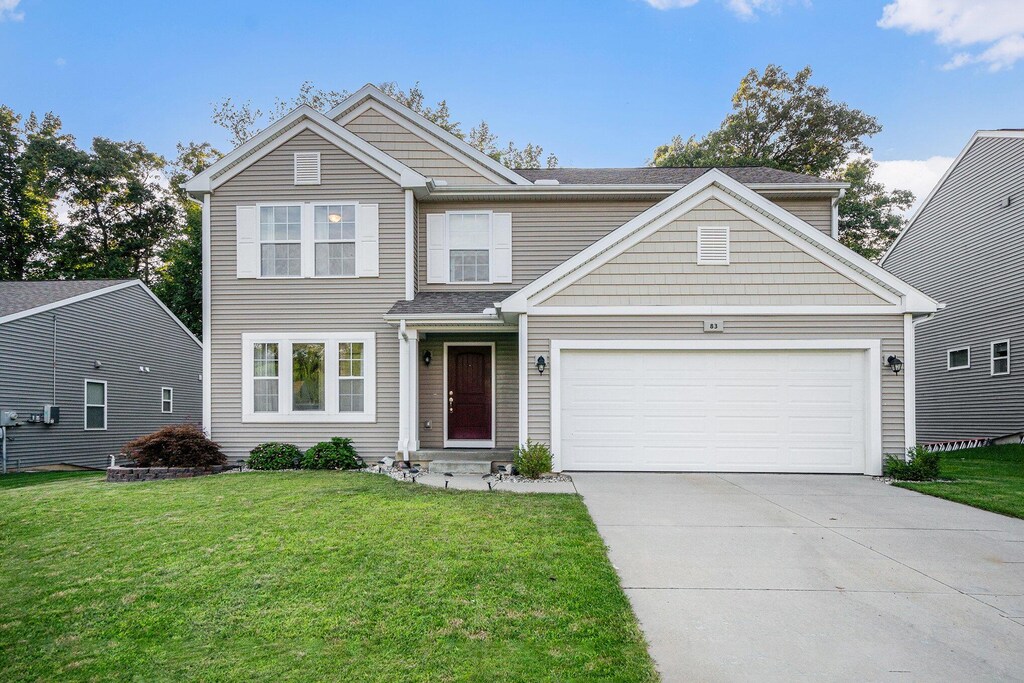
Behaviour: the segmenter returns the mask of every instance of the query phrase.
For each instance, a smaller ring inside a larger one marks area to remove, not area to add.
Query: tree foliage
[[[902,214],[913,201],[913,194],[906,190],[887,191],[883,185],[873,180],[874,162],[864,159],[872,150],[865,140],[880,131],[881,127],[875,118],[842,102],[831,100],[828,88],[810,83],[812,72],[808,66],[791,77],[778,65],[768,65],[762,74],[753,69],[744,76],[732,98],[732,109],[717,129],[699,138],[692,136],[685,140],[678,135],[668,144],[657,147],[652,161],[655,166],[763,166],[846,181],[852,184],[840,204],[840,241],[869,258],[877,258],[906,223]]]

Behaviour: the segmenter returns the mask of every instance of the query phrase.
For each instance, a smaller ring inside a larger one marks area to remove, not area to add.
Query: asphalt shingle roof
[[[531,181],[542,179],[556,180],[561,184],[571,185],[582,184],[642,184],[685,185],[707,172],[710,168],[638,167],[636,168],[565,168],[543,169],[516,169],[516,172]],[[823,183],[834,182],[824,178],[765,167],[723,167],[718,169],[743,184],[773,183]]]
[[[485,291],[462,291],[418,292],[412,301],[403,300],[396,302],[388,312],[388,315],[460,314],[483,313],[485,309],[493,308],[495,303],[503,300],[514,294],[514,291],[501,291],[487,290]]]
[[[110,287],[130,280],[63,280],[59,281],[0,281],[0,317],[6,316]]]

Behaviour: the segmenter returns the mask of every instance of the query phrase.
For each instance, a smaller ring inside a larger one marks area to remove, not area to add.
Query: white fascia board
[[[370,99],[403,118],[410,124],[441,143],[459,156],[467,158],[474,165],[482,168],[517,185],[532,185],[530,181],[481,152],[447,131],[388,96],[373,84],[367,84],[330,110],[326,115],[331,119],[337,121],[339,125],[343,125],[356,116],[356,108],[363,104],[365,100]]]
[[[566,184],[562,185],[530,185],[526,186],[506,185],[491,186],[485,185],[453,185],[437,186],[429,188],[430,199],[460,201],[464,195],[472,195],[481,199],[502,198],[521,198],[529,196],[549,196],[582,195],[598,197],[613,197],[623,195],[635,196],[639,195],[668,196],[680,190],[683,186],[676,184]],[[751,184],[746,186],[757,192],[766,192],[776,196],[791,195],[798,197],[808,197],[812,196],[833,197],[840,196],[848,183],[824,184],[803,184]]]
[[[642,305],[640,306],[535,306],[530,308],[529,315],[534,317],[621,316],[749,316],[761,315],[784,316],[814,316],[837,315],[849,316],[862,315],[903,315],[903,305],[860,305],[856,306],[838,305],[834,306],[822,305],[706,305],[681,306],[663,305]]]

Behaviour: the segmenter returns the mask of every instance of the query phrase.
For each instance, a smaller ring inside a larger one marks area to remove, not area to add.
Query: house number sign
[[[703,320],[703,331],[707,333],[708,332],[724,332],[724,320]]]

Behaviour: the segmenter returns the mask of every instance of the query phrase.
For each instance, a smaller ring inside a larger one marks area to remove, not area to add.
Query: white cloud
[[[65,66],[67,63],[66,59],[62,57],[58,57],[54,62],[55,66],[61,67]]]
[[[647,4],[656,9],[661,10],[668,10],[689,7],[697,4],[700,0],[644,0]]]
[[[898,189],[911,190],[915,196],[915,202],[906,214],[912,215],[932,190],[952,163],[955,158],[944,156],[934,156],[923,160],[907,160],[875,161],[878,165],[874,174],[875,179],[880,182],[890,191]]]
[[[766,12],[773,13],[778,12],[783,2],[793,2],[797,0],[718,0],[723,4],[734,14],[741,19],[748,20],[756,18],[757,12]],[[650,6],[659,10],[670,10],[690,7],[697,4],[700,0],[643,0]],[[811,0],[802,0],[803,4],[808,5]]]
[[[0,0],[0,21],[10,20],[11,21],[21,21],[24,17],[24,13],[17,10],[17,8],[21,0]]]
[[[1008,68],[1024,57],[1024,4],[1019,0],[895,0],[883,8],[883,14],[877,23],[881,28],[902,30],[910,34],[933,33],[938,44],[962,48],[975,48],[975,51],[959,51],[942,68],[949,70],[972,64],[984,64],[993,72]]]

